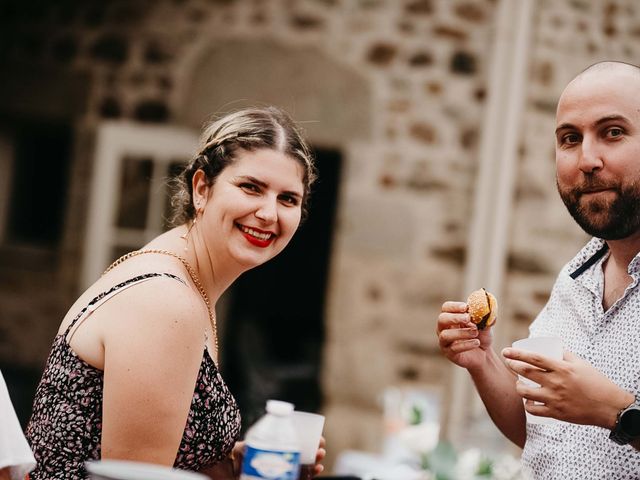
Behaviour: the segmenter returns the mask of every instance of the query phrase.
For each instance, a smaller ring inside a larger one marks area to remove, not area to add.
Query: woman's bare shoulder
[[[208,318],[206,307],[198,292],[185,282],[172,278],[162,276],[149,279],[123,291],[107,302],[95,312],[97,322],[104,326],[103,333],[105,348],[114,344],[129,344],[140,347],[152,341],[160,347],[177,347],[188,345],[195,340],[202,341]],[[98,317],[103,317],[108,320],[100,321]]]

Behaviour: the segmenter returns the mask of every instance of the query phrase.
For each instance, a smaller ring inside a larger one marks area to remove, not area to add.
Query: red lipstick
[[[260,248],[265,248],[269,246],[272,242],[275,237],[275,234],[252,227],[246,227],[242,225],[238,225],[239,228],[244,237],[246,238],[249,243]],[[255,234],[257,234],[267,238],[260,238]]]

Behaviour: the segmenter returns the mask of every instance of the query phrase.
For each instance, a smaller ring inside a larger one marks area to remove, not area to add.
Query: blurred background
[[[640,4],[631,0],[0,0],[0,364],[21,420],[26,425],[35,388],[58,325],[74,299],[116,256],[140,246],[167,227],[167,180],[193,152],[203,123],[214,116],[248,105],[278,104],[302,124],[316,152],[320,174],[308,221],[283,256],[241,278],[217,306],[222,336],[222,369],[243,410],[246,425],[261,415],[266,398],[290,400],[300,409],[325,413],[330,465],[343,449],[379,452],[392,424],[385,407],[389,392],[421,389],[432,401],[442,436],[461,446],[476,445],[497,450],[510,448],[490,424],[465,375],[440,357],[434,330],[441,304],[448,299],[465,299],[470,291],[484,285],[498,296],[502,308],[495,332],[497,349],[527,334],[528,326],[545,302],[557,272],[586,240],[557,197],[554,175],[554,110],[563,87],[578,71],[601,59],[640,62]]]

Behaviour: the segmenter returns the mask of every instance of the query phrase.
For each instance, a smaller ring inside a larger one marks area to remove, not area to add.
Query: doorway
[[[312,191],[308,217],[288,246],[278,257],[242,275],[230,290],[226,305],[222,363],[224,378],[237,400],[243,415],[243,428],[249,426],[263,414],[266,399],[278,399],[294,403],[297,410],[318,411],[322,404],[320,377],[325,330],[324,313],[328,274],[341,168],[341,155],[337,150],[317,149],[315,155],[319,178]]]

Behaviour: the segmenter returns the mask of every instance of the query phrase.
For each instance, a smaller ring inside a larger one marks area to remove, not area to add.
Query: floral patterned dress
[[[78,321],[96,308],[104,301],[124,288],[155,277],[169,277],[182,282],[180,278],[167,273],[149,273],[127,280],[98,295],[76,316],[64,333],[56,336],[40,383],[36,392],[32,416],[25,433],[36,458],[37,466],[30,474],[31,480],[43,480],[56,479],[77,480],[89,478],[84,466],[84,461],[100,459],[101,453],[102,406],[103,392],[103,372],[80,359],[67,343],[68,334]],[[196,471],[216,463],[228,456],[239,436],[240,428],[240,416],[238,407],[205,346],[184,431],[174,464],[175,468]]]

